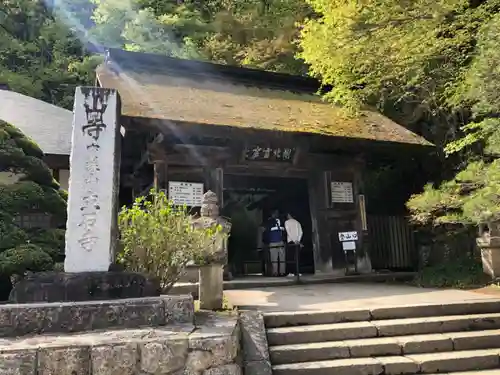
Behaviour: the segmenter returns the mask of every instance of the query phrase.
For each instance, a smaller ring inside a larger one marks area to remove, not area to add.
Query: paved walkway
[[[337,284],[329,284],[271,287],[241,290],[228,290],[224,292],[230,303],[241,308],[269,311],[328,310],[412,304],[439,303],[492,299],[499,298],[499,296],[460,290],[441,290],[425,289],[404,285],[394,285],[370,283],[339,283]]]

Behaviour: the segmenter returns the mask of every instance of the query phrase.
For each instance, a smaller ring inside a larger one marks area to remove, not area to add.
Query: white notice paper
[[[331,203],[354,203],[353,194],[353,187],[351,182],[339,182],[331,181]]]
[[[174,204],[179,205],[185,205],[191,207],[201,206],[203,198],[203,183],[180,182],[178,181],[169,181],[168,186],[168,197]]]
[[[354,241],[350,241],[346,242],[342,242],[342,246],[344,251],[351,251],[356,249],[356,246]]]

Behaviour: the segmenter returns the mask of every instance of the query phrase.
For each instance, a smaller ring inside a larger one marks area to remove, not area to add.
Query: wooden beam
[[[139,193],[139,196],[144,196],[148,194],[149,194],[149,192],[154,186],[154,184],[152,183],[149,185]]]
[[[225,174],[229,174],[250,176],[271,177],[284,177],[307,178],[308,170],[304,169],[295,168],[291,166],[286,167],[281,165],[275,166],[271,168],[266,168],[262,167],[256,168],[257,166],[252,167],[247,165],[228,165],[224,167]]]
[[[165,153],[164,158],[168,158],[168,162],[172,165],[189,166],[216,167],[225,163],[233,158],[233,152],[231,148],[227,147],[207,146],[189,145],[185,145],[175,144],[177,145],[172,145],[163,149]]]
[[[138,163],[133,166],[133,176],[147,163],[152,163],[160,157],[154,157],[157,155],[151,152],[155,152],[159,145],[162,145],[164,138],[163,134],[157,133],[150,137],[151,141],[147,141],[146,148],[143,152],[140,159]]]
[[[155,190],[159,191],[167,188],[167,181],[168,175],[167,171],[168,165],[165,161],[155,161],[154,164],[154,178],[153,185],[155,189]]]
[[[219,207],[223,207],[223,199],[224,177],[224,170],[220,166],[215,168],[208,168],[204,170],[205,180],[206,186],[206,190],[210,190],[216,194],[217,196]]]

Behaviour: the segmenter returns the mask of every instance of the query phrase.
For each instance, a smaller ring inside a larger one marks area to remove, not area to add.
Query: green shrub
[[[53,179],[52,173],[43,160],[42,150],[28,137],[15,127],[0,120],[0,172],[9,172],[18,175],[19,180],[11,184],[0,184],[0,299],[5,299],[12,286],[10,281],[12,276],[16,275],[22,277],[26,271],[36,272],[52,270],[54,263],[62,261],[64,257],[64,231],[51,229],[33,228],[23,228],[16,224],[15,218],[24,215],[35,213],[44,213],[50,215],[53,223],[62,224],[66,219],[66,192],[60,191],[58,183]]]
[[[25,244],[5,251],[0,254],[0,270],[3,274],[10,275],[24,275],[27,271],[36,272],[53,270],[53,261],[50,255],[43,251],[42,247],[32,244]]]
[[[59,263],[55,263],[53,269],[56,272],[64,272],[64,262],[57,262]]]
[[[61,229],[48,229],[48,230],[37,228],[31,228],[25,230],[29,238],[30,243],[33,243],[41,247],[44,251],[50,255],[55,262],[61,262],[64,260],[65,244],[65,230]]]
[[[440,288],[444,287],[461,288],[479,287],[485,285],[491,280],[483,271],[480,259],[474,259],[470,257],[463,257],[463,258],[452,260],[424,268],[418,275],[414,282],[418,285],[424,287],[433,287]]]
[[[28,234],[23,230],[13,223],[13,217],[5,213],[0,211],[0,251],[11,248],[15,247],[20,244],[27,243],[28,239]]]
[[[194,227],[192,218],[187,212],[186,207],[176,207],[167,198],[163,192],[157,193],[152,191],[148,198],[142,197],[138,198],[130,208],[123,207],[119,215],[119,225],[122,248],[117,258],[118,262],[131,271],[149,274],[159,278],[166,293],[179,278],[186,267],[190,262],[200,263],[214,254],[216,250],[215,238],[222,235],[220,226],[201,229]]]

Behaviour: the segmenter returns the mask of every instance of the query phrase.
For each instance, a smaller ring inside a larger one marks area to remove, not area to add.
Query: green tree
[[[0,3],[0,61],[0,81],[8,83],[12,90],[55,104],[72,109],[74,89],[77,85],[92,83],[93,71],[98,59],[85,54],[81,42],[73,31],[66,24],[67,19],[61,17],[48,8],[43,0],[14,0]]]
[[[58,184],[53,178],[50,170],[42,160],[43,154],[37,145],[23,134],[20,130],[9,124],[0,121],[0,172],[17,176],[17,182],[0,184],[0,251],[0,275],[2,279],[1,296],[5,298],[10,289],[10,275],[23,275],[27,271],[44,271],[52,269],[54,263],[62,261],[64,256],[64,231],[56,229],[31,228],[27,229],[20,227],[17,220],[20,216],[36,212],[50,215],[50,220],[55,224],[63,224],[66,216],[66,193],[60,190]]]
[[[305,74],[307,69],[303,61],[297,58],[298,46],[299,26],[312,11],[304,0],[265,1],[261,0],[252,0],[238,1],[228,0],[220,10],[216,12],[210,21],[212,30],[203,45],[205,53],[211,60],[218,62],[292,74]]]
[[[467,119],[469,108],[455,105],[454,99],[463,75],[463,71],[469,68],[471,57],[474,52],[479,29],[490,20],[500,6],[499,0],[478,1],[454,0],[430,0],[369,2],[360,7],[357,1],[338,1],[308,0],[321,17],[309,19],[302,30],[301,41],[302,52],[300,56],[311,66],[311,73],[321,78],[323,82],[334,87],[327,97],[332,101],[354,109],[364,105],[376,105],[381,111],[413,129],[424,133],[440,146],[460,136],[459,128]]]
[[[333,102],[340,103],[354,111],[367,105],[377,106],[382,112],[427,136],[439,146],[443,147],[441,170],[448,181],[428,185],[423,194],[414,196],[407,204],[418,222],[433,222],[478,223],[497,216],[499,180],[497,135],[499,106],[497,61],[499,48],[498,20],[500,8],[500,0],[467,1],[463,0],[423,0],[402,2],[394,0],[379,2],[340,1],[308,0],[320,17],[308,20],[302,31],[301,46],[303,50],[300,55],[311,67],[311,72],[333,87],[326,97]]]
[[[165,54],[170,56],[214,61],[225,64],[240,65],[268,70],[304,74],[306,70],[302,61],[296,59],[298,31],[297,23],[302,21],[311,10],[303,0],[288,0],[277,2],[269,2],[261,0],[217,0],[202,2],[193,0],[184,2],[147,0],[114,1],[93,0],[95,7],[92,18],[94,25],[90,32],[91,37],[108,47],[123,48],[127,50]]]
[[[463,81],[457,92],[456,100],[460,103],[468,103],[472,112],[472,121],[461,128],[465,134],[462,138],[448,144],[446,149],[449,154],[473,147],[479,152],[469,153],[469,163],[451,179],[436,187],[430,184],[426,187],[424,193],[413,197],[407,204],[419,222],[433,221],[437,223],[453,222],[475,224],[483,223],[500,219],[500,81],[500,70],[497,63],[500,58],[500,15],[496,15],[482,27],[479,33],[475,54],[469,67],[463,74]]]

